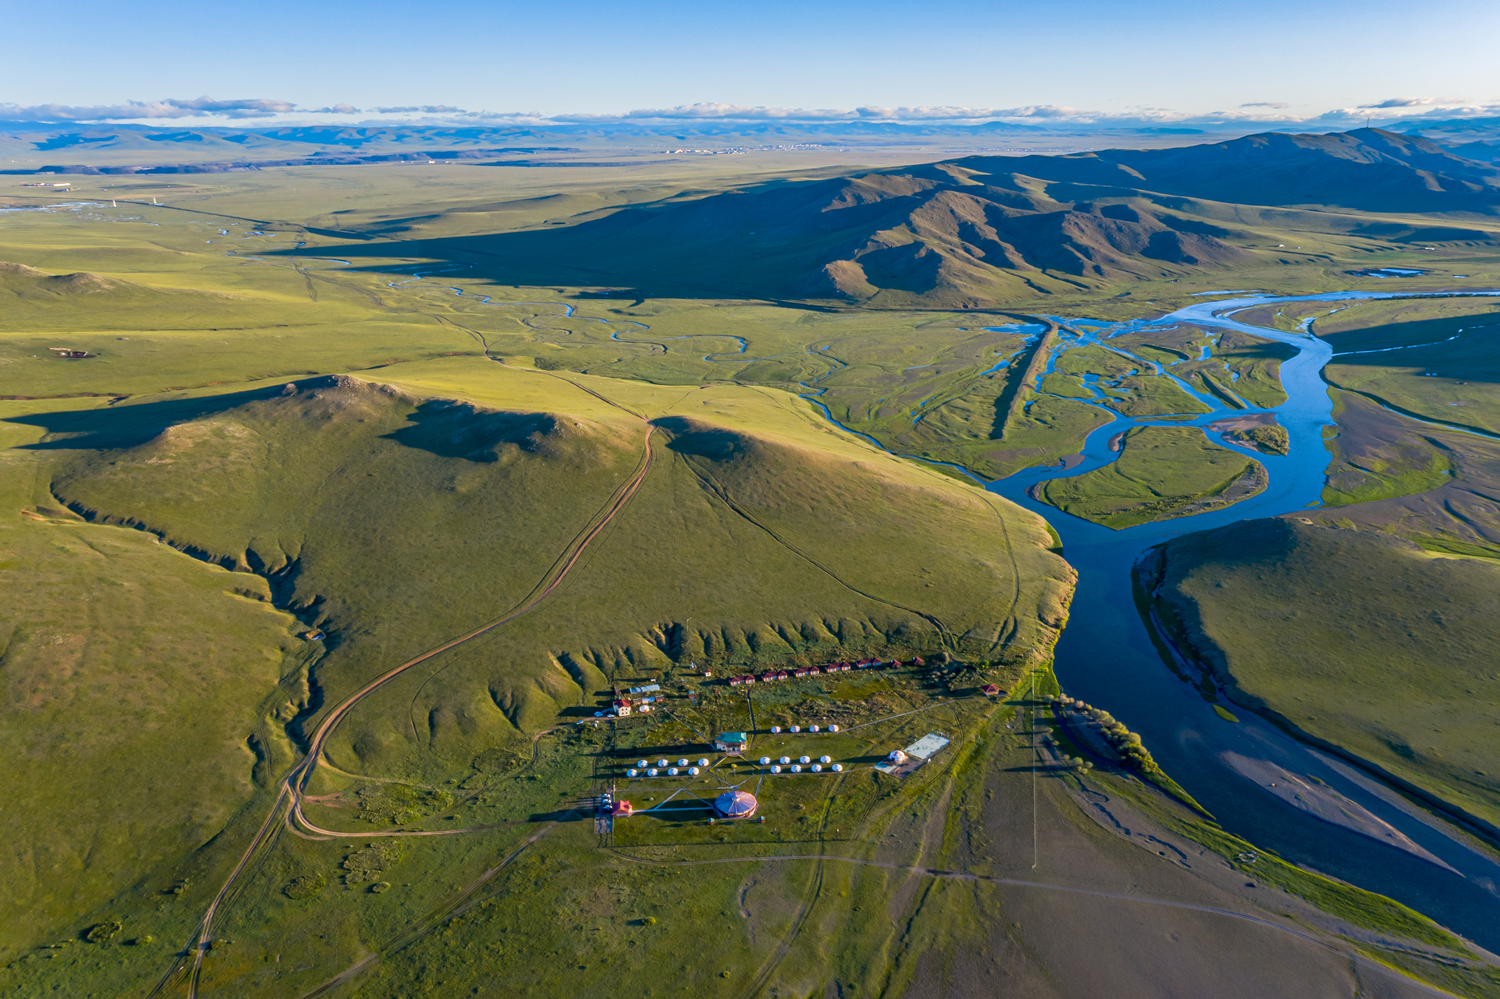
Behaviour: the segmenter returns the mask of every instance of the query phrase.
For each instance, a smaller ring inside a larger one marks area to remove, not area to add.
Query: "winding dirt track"
[[[307,755],[284,778],[272,808],[232,872],[207,908],[189,950],[192,960],[187,992],[188,999],[195,999],[216,912],[258,851],[269,840],[283,816],[283,805],[290,801],[290,810],[284,817],[310,832],[336,837],[363,836],[424,835],[415,831],[392,830],[370,834],[352,834],[322,829],[306,819],[301,810],[302,795],[308,780],[322,759],[326,742],[338,725],[363,698],[411,668],[512,621],[533,610],[558,589],[586,549],[628,504],[646,477],[653,462],[652,438],[655,428],[647,424],[642,461],[633,475],[614,495],[601,516],[575,540],[549,570],[530,599],[503,616],[386,671],[344,699],[325,718],[309,740]],[[181,970],[180,962],[169,970],[151,994],[160,995]],[[487,828],[444,830],[443,835]]]

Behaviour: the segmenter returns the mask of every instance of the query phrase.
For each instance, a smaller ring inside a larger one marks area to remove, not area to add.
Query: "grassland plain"
[[[900,994],[1054,993],[1089,995],[1132,989],[1145,980],[1226,995],[1262,995],[1292,982],[1333,994],[1358,987],[1383,995],[1409,995],[1407,984],[1264,925],[1233,918],[1259,911],[1240,871],[1212,852],[1246,848],[1120,775],[1091,777],[1087,788],[1056,763],[1039,762],[1028,697],[1020,697],[989,717],[940,772],[932,764],[901,789],[851,773],[830,790],[811,789],[808,778],[785,778],[768,794],[783,837],[778,845],[752,846],[768,837],[764,826],[723,826],[694,851],[672,846],[692,828],[641,833],[656,844],[623,846],[621,828],[602,868],[582,845],[549,840],[547,857],[538,852],[450,926],[388,956],[369,985],[372,995],[408,995],[426,989],[546,995],[567,989],[586,994],[667,995],[687,990],[727,995]],[[1334,921],[1299,900],[1315,890],[1303,883],[1272,906],[1277,922],[1291,918],[1362,941],[1405,922],[1401,936],[1431,937],[1425,957],[1388,955],[1433,980],[1448,973],[1461,990],[1481,994],[1485,972],[1460,956],[1463,945],[1411,912],[1328,881],[1324,905],[1347,914]],[[558,902],[551,921],[535,919],[538,891]],[[1164,865],[1155,853],[1166,842],[1192,860]],[[1079,934],[1098,943],[1094,960],[1077,960]],[[1217,916],[1173,905],[1186,900],[1222,908]],[[508,968],[502,985],[487,970],[503,960]],[[1199,946],[1162,950],[1162,936]],[[1140,832],[1124,836],[1100,811]],[[1153,813],[1178,826],[1174,833],[1147,817]],[[705,961],[699,953],[709,941],[719,957]],[[785,839],[789,820],[802,829]]]
[[[1223,684],[1232,700],[1270,715],[1309,738],[1349,753],[1493,829],[1500,828],[1500,789],[1492,706],[1499,695],[1494,668],[1496,594],[1500,594],[1500,568],[1487,559],[1435,558],[1411,542],[1379,532],[1329,528],[1282,517],[1180,537],[1159,548],[1156,561],[1144,565],[1146,591],[1160,585],[1158,611],[1169,628]]]
[[[1305,515],[1319,523],[1370,527],[1397,532],[1430,549],[1461,554],[1500,553],[1500,513],[1493,499],[1500,463],[1495,430],[1497,420],[1493,338],[1500,325],[1500,311],[1489,301],[1401,299],[1392,301],[1328,303],[1296,319],[1333,343],[1336,353],[1325,372],[1332,389],[1338,430],[1329,443],[1333,456],[1323,497],[1326,507]]]
[[[1104,418],[1099,409],[1048,391],[1035,395],[1019,384],[1033,324],[1024,313],[961,314],[818,310],[722,300],[619,301],[618,292],[581,289],[529,289],[476,284],[472,272],[395,258],[354,270],[335,260],[276,257],[290,235],[326,239],[304,228],[188,212],[158,213],[163,221],[149,225],[135,208],[21,214],[0,253],[25,263],[2,274],[16,332],[0,351],[16,395],[133,394],[199,385],[374,367],[446,354],[475,353],[526,358],[543,367],[676,385],[739,380],[817,396],[840,421],[903,453],[961,464],[988,478],[1071,454]],[[1144,372],[1109,389],[1112,405],[1133,411],[1192,406],[1170,381]],[[1274,374],[1274,360],[1229,355],[1215,364],[1245,385]],[[84,364],[56,364],[53,346],[96,354]],[[1195,332],[1161,331],[1164,350]]]
[[[6,970],[19,993],[127,988],[155,979],[190,930],[270,805],[243,745],[264,752],[264,774],[286,770],[296,741],[356,680],[524,597],[525,586],[545,570],[545,532],[518,531],[526,518],[586,523],[641,458],[648,424],[656,458],[635,497],[589,548],[566,584],[514,629],[433,660],[364,700],[327,747],[308,808],[329,829],[378,832],[368,817],[405,817],[404,831],[441,832],[474,823],[485,832],[403,839],[389,856],[362,853],[357,839],[277,836],[224,911],[202,979],[222,994],[300,995],[378,949],[394,995],[463,986],[551,994],[577,985],[662,991],[662,967],[704,990],[808,992],[826,983],[828,939],[854,989],[936,987],[936,954],[953,967],[1068,981],[1071,991],[1165,974],[1212,982],[1217,995],[1248,986],[1264,968],[1305,980],[1346,980],[1348,959],[1270,935],[1260,952],[1277,957],[1191,966],[1161,950],[1158,939],[1184,930],[1204,940],[1206,954],[1229,951],[1215,916],[1174,914],[1125,939],[1117,961],[1085,969],[1059,925],[1100,914],[1097,896],[1077,896],[1078,906],[1031,903],[1005,930],[1012,894],[1034,891],[858,864],[840,887],[821,845],[843,826],[809,823],[819,793],[786,795],[789,834],[818,842],[813,859],[768,860],[748,879],[740,856],[698,827],[639,845],[632,863],[725,860],[651,883],[649,916],[665,927],[724,925],[727,967],[696,932],[626,927],[621,872],[600,869],[578,800],[595,790],[606,730],[535,736],[562,720],[585,716],[614,679],[682,678],[681,660],[741,665],[967,642],[1012,690],[1056,630],[1069,577],[1041,523],[830,428],[796,398],[826,386],[835,415],[899,424],[896,390],[955,424],[984,429],[949,452],[1028,463],[1065,454],[1098,410],[1041,394],[1002,447],[991,434],[1026,346],[1031,313],[833,310],[704,297],[653,299],[618,287],[497,283],[483,254],[460,260],[410,251],[416,232],[461,237],[564,219],[612,203],[577,188],[561,203],[537,197],[543,174],[497,199],[495,185],[453,168],[473,194],[432,182],[433,203],[393,212],[393,173],[286,172],[173,189],[172,207],[7,213],[0,257],[42,270],[5,273],[1,381],[23,449],[7,453],[49,488],[32,512],[88,539],[118,536],[221,579],[225,574],[102,520],[147,526],[234,574],[301,619],[296,626],[257,601],[225,598],[272,618],[285,636],[314,624],[327,631],[312,643],[288,640],[232,745],[250,773],[238,786],[244,811],[203,847],[166,857],[111,896],[113,881],[69,906],[36,939],[75,939],[96,924],[123,927],[107,944],[37,952]],[[954,819],[943,783],[952,774],[993,773],[1010,839],[990,848],[995,862],[1027,866],[1025,845],[1040,827],[1095,835],[1044,782],[1045,809],[1026,824],[1024,763],[999,754],[1015,733],[949,708],[943,724],[960,736],[951,771],[941,765],[893,796],[875,784],[833,795],[824,817],[862,816],[857,839],[923,868],[933,828],[985,845]],[[1077,310],[1121,319],[1209,290],[1206,277],[1095,302],[1080,294]],[[1098,888],[1159,873],[1160,857],[1131,847],[1098,873]],[[884,699],[920,706],[913,679],[817,700],[818,711]],[[1279,264],[1310,288],[1339,279],[1324,264]],[[1340,245],[1378,260],[1424,258],[1409,247]],[[508,906],[514,922],[470,925],[484,909]],[[47,357],[51,347],[89,350],[79,362]],[[350,882],[348,872],[378,871],[383,880]],[[1060,846],[1059,878],[1076,868]]]
[[[1119,460],[1081,475],[1050,480],[1037,489],[1038,497],[1062,510],[1118,530],[1141,523],[1195,513],[1236,502],[1263,490],[1267,481],[1264,467],[1252,458],[1210,442],[1200,428],[1159,426],[1134,428],[1123,435]]]

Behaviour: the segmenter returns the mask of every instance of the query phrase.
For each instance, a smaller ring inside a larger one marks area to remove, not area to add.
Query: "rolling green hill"
[[[988,657],[1042,654],[1062,620],[1071,572],[1051,553],[1042,523],[1005,502],[880,453],[820,423],[801,401],[781,393],[743,388],[672,389],[509,368],[476,357],[384,368],[390,386],[337,376],[182,404],[156,403],[47,415],[45,425],[77,456],[53,479],[54,494],[91,519],[137,524],[222,565],[265,577],[278,604],[327,634],[328,655],[313,672],[313,685],[331,699],[377,672],[518,607],[645,459],[649,431],[652,463],[638,493],[544,606],[459,656],[438,685],[395,685],[344,730],[349,765],[424,768],[423,750],[460,761],[548,726],[562,710],[586,706],[618,668],[706,661],[776,662],[819,649],[963,648]]]

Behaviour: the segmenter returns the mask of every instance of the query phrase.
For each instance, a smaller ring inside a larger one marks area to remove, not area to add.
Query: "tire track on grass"
[[[291,814],[310,832],[327,835],[342,835],[313,825],[301,815],[300,800],[308,780],[322,758],[327,740],[337,726],[364,697],[414,666],[487,633],[535,609],[562,584],[587,547],[632,499],[654,462],[651,441],[655,428],[648,425],[643,458],[635,474],[617,491],[602,518],[576,538],[543,579],[552,578],[535,596],[504,616],[388,670],[355,691],[329,713],[309,741],[306,757],[282,780],[281,788],[266,818],[239,861],[210,904],[189,947],[192,958],[187,984],[187,999],[196,999],[203,964],[217,911],[258,851],[273,839],[283,805],[291,798]],[[183,970],[181,961],[174,964],[150,995],[160,995]]]
[[[631,478],[624,482],[563,551],[520,605],[504,617],[397,669],[403,669],[436,655],[504,624],[528,612],[558,588],[586,548],[628,503],[642,483],[654,460],[651,438],[656,429],[648,424],[643,456]],[[420,739],[414,716],[416,701],[428,683],[453,663],[449,662],[434,670],[413,695],[407,716],[415,738]]]
[[[455,896],[398,934],[386,945],[366,955],[344,971],[302,995],[298,999],[318,999],[331,993],[340,986],[367,970],[385,956],[402,950],[441,924],[458,916],[483,900],[470,898],[476,891],[495,876],[525,850],[553,828],[556,823],[549,823],[501,860],[499,864],[485,872],[465,887]]]

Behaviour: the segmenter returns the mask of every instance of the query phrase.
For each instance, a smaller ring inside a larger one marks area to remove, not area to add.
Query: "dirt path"
[[[635,472],[613,496],[602,513],[561,554],[526,601],[503,616],[386,671],[345,698],[324,719],[310,738],[306,756],[283,780],[272,808],[240,859],[208,907],[185,957],[192,956],[187,983],[187,999],[195,999],[216,913],[257,852],[271,840],[281,818],[283,805],[291,803],[286,819],[317,835],[363,838],[373,834],[340,832],[319,828],[307,820],[300,809],[303,790],[322,759],[327,741],[339,724],[361,700],[407,670],[508,623],[533,610],[561,586],[586,549],[632,500],[653,464],[652,435],[656,429],[648,424],[644,441],[644,454]],[[494,825],[428,832],[414,831],[388,831],[372,835],[445,835],[489,829]],[[184,968],[180,959],[168,971],[150,995],[162,995]],[[577,385],[592,396],[599,394]],[[363,963],[346,973],[356,973]]]

